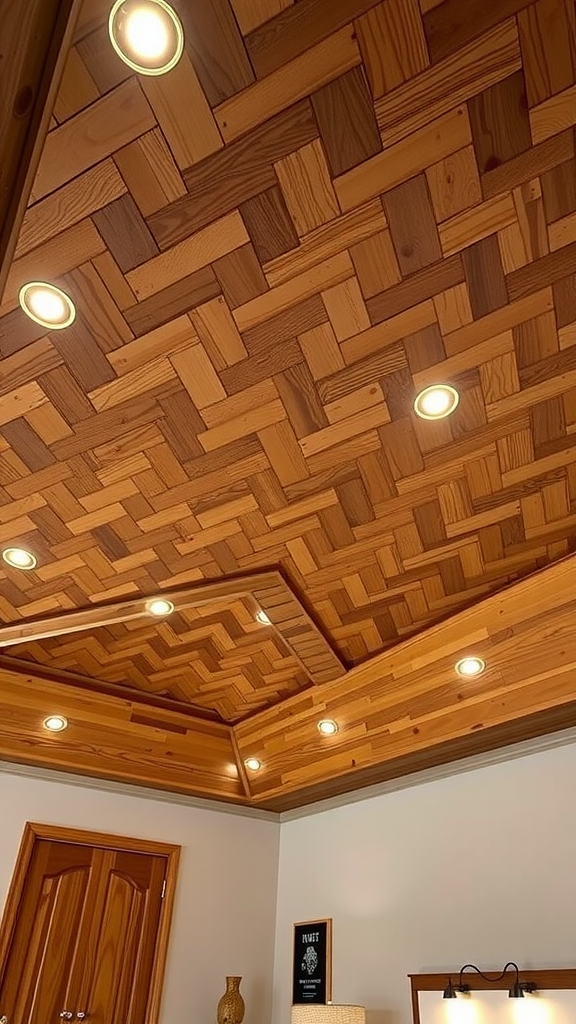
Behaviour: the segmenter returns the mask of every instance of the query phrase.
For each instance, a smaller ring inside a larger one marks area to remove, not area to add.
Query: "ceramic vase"
[[[226,977],[226,990],[218,1002],[217,1011],[217,1024],[239,1024],[243,1021],[245,1010],[245,1005],[244,1000],[239,990],[240,983],[242,979],[236,976]]]

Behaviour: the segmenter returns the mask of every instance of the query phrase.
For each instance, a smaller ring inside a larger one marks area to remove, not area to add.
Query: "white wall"
[[[573,967],[576,963],[576,745],[561,747],[282,824],[276,942],[274,1022],[284,1024],[289,1020],[292,926],[295,921],[333,917],[333,1001],[363,1003],[369,1011],[368,1024],[411,1024],[408,973],[457,969],[468,960],[488,969],[500,969],[506,960],[514,960],[522,967]]]
[[[215,1021],[216,1005],[225,987],[226,974],[243,976],[241,989],[247,1003],[246,1024],[264,1024],[270,1020],[278,855],[279,825],[274,822],[128,795],[0,773],[0,907],[4,901],[26,820],[109,832],[180,844],[182,849],[161,1016],[161,1024],[211,1024]]]

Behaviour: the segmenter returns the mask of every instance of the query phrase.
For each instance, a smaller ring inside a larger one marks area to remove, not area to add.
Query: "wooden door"
[[[33,845],[19,899],[0,974],[0,1014],[5,1014],[10,1024],[61,1024],[61,1020],[77,1021],[86,1020],[88,1024],[150,1024],[157,1016],[159,997],[158,956],[163,964],[166,942],[158,943],[163,931],[167,937],[163,898],[170,872],[169,855],[159,852],[144,852],[39,838]]]

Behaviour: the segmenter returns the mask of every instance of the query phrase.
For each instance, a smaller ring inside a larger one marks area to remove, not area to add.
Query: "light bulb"
[[[480,657],[474,656],[468,656],[458,661],[455,666],[455,669],[458,674],[465,677],[472,677],[481,674],[484,670],[486,666],[484,661]]]
[[[29,570],[34,569],[37,563],[36,557],[30,552],[24,549],[16,547],[9,547],[2,552],[2,556],[5,562],[12,567],[23,570]]]
[[[29,282],[20,289],[19,300],[21,307],[30,318],[42,326],[52,330],[62,329],[70,325],[75,318],[76,312],[71,299],[60,289],[53,285],[43,282]]]
[[[414,402],[414,409],[417,415],[425,419],[431,420],[444,418],[454,411],[459,401],[459,395],[455,388],[447,384],[429,386],[419,393]]]
[[[159,598],[147,602],[146,609],[150,614],[157,617],[161,617],[169,615],[174,611],[174,606],[172,602],[168,600]]]
[[[184,42],[182,25],[175,11],[165,0],[116,0],[110,13],[108,25],[110,38],[115,51],[127,65],[137,72],[147,75],[158,75],[166,73],[174,67],[182,55]]]
[[[53,732],[59,732],[65,730],[68,725],[67,719],[61,715],[50,715],[42,722],[46,730]]]

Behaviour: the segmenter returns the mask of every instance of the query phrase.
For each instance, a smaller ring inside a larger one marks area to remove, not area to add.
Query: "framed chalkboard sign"
[[[332,919],[316,920],[294,924],[293,969],[293,985],[292,1000],[293,1004],[311,1003],[324,1004],[331,1000],[332,974]]]

